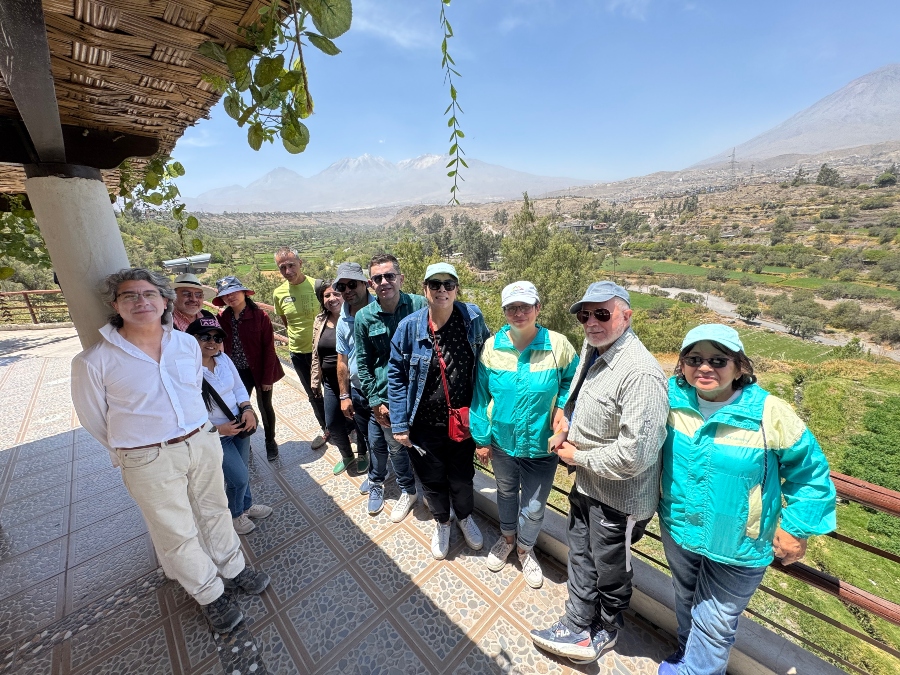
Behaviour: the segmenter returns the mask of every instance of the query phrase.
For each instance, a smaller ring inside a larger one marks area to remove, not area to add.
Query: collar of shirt
[[[345,321],[352,324],[355,319],[355,315],[350,315],[349,304],[346,302],[344,302],[341,309],[341,320]],[[367,297],[368,299],[365,306],[372,303],[376,300],[374,296],[370,293],[367,293]]]
[[[99,331],[104,338],[113,345],[121,349],[130,355],[145,361],[156,364],[157,362],[133,344],[121,336],[117,328],[107,323]],[[161,347],[161,351],[164,352],[171,338],[173,326],[166,324],[162,326],[163,332]]]
[[[606,351],[601,354],[590,364],[589,369],[596,360],[603,360],[609,368],[613,369],[616,363],[620,358],[626,346],[636,336],[629,326],[625,331]]]

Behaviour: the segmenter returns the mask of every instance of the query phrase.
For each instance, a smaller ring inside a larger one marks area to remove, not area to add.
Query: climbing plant
[[[46,268],[51,267],[45,244],[34,218],[34,212],[24,207],[24,197],[20,195],[4,195],[9,211],[0,212],[0,259],[6,259]],[[7,279],[15,275],[15,269],[0,262],[0,280]]]
[[[453,80],[454,76],[461,77],[448,50],[448,40],[453,37],[453,29],[446,16],[446,7],[451,4],[451,0],[441,0],[440,21],[443,32],[443,38],[441,46],[442,56],[442,68],[444,69],[445,83],[449,85],[450,103],[443,114],[450,115],[446,124],[451,128],[449,155],[450,159],[446,167],[451,170],[446,174],[454,180],[450,191],[451,195],[450,203],[459,204],[457,193],[459,189],[458,180],[463,179],[460,173],[460,167],[469,168],[463,157],[464,153],[461,148],[459,141],[466,136],[460,127],[458,116],[464,112],[458,102],[458,94]]]

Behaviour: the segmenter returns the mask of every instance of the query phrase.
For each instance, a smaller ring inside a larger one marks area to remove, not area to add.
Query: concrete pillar
[[[98,329],[105,324],[112,309],[101,301],[98,289],[102,280],[109,274],[130,266],[106,186],[102,181],[99,170],[69,165],[26,165],[26,190],[38,224],[82,345],[87,348],[100,339]]]

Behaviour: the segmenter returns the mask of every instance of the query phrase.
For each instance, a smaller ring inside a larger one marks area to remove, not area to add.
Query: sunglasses
[[[371,277],[371,281],[375,283],[376,285],[381,283],[383,280],[389,283],[391,283],[395,281],[398,275],[395,273],[387,273],[375,275]]]
[[[355,290],[359,283],[357,280],[349,280],[346,282],[339,282],[335,283],[332,287],[336,292],[341,293],[348,289],[351,290]]]
[[[708,363],[713,369],[720,369],[726,367],[731,362],[735,360],[731,358],[722,356],[718,356],[707,358],[696,356],[688,356],[683,358],[683,363],[691,367],[698,368],[704,363]]]
[[[224,337],[218,334],[214,335],[208,333],[197,336],[197,339],[201,342],[207,342],[211,341],[211,340],[217,344],[220,344],[224,342]]]
[[[535,306],[533,305],[511,305],[503,308],[504,314],[508,316],[515,316],[519,314],[526,315],[530,314],[534,310]]]
[[[609,310],[603,308],[590,311],[588,310],[581,310],[576,313],[577,320],[582,324],[586,324],[592,315],[598,322],[608,322],[611,318],[612,315]]]
[[[455,280],[440,280],[432,279],[425,282],[430,291],[439,291],[443,287],[447,292],[455,290],[458,286],[458,282]]]

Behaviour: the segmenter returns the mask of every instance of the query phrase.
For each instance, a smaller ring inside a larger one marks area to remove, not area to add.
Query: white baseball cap
[[[533,306],[539,302],[539,296],[536,288],[530,281],[518,281],[508,285],[502,290],[501,299],[501,306],[506,307],[515,302],[522,302]]]

